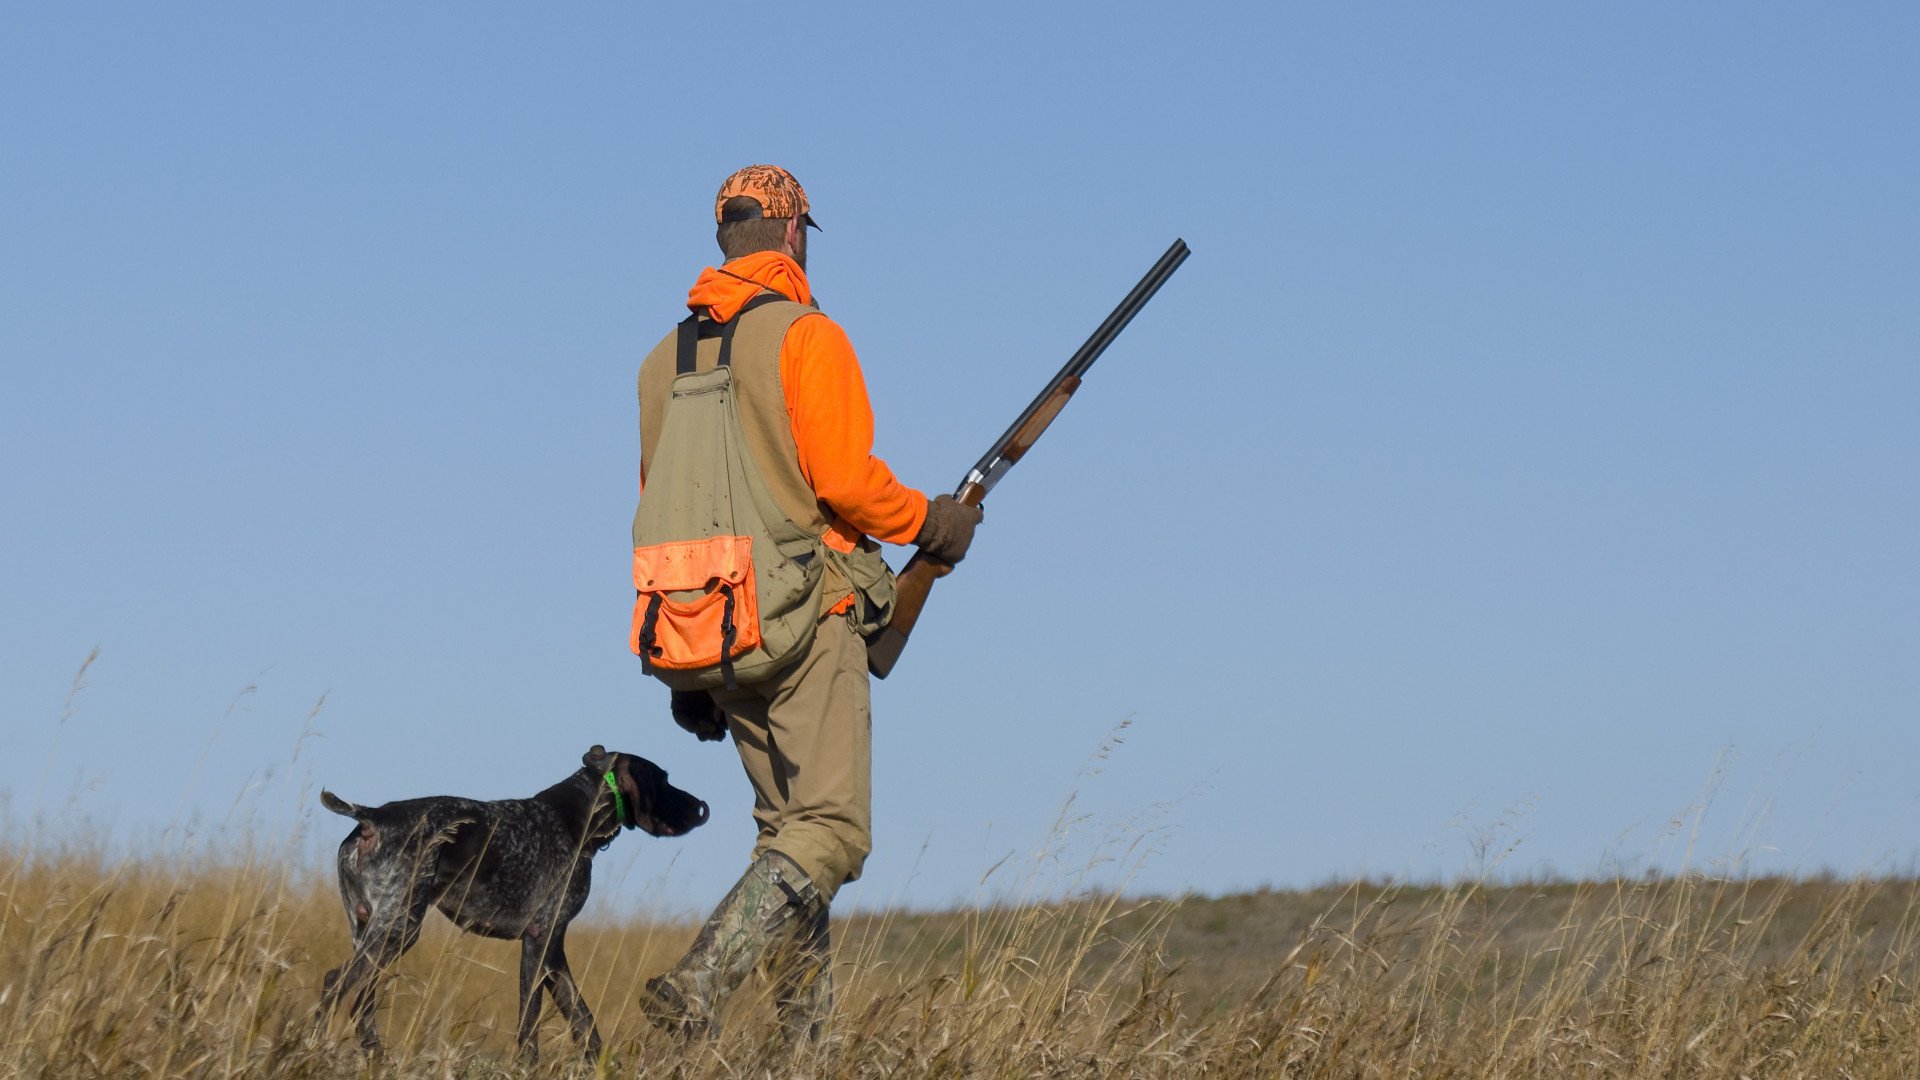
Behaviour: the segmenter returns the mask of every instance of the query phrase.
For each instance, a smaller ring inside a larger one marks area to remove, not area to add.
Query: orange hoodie
[[[900,483],[886,463],[872,454],[874,419],[858,360],[843,328],[817,311],[794,321],[783,342],[779,365],[784,398],[803,476],[821,501],[837,515],[825,539],[841,551],[851,550],[863,533],[893,544],[910,544],[925,520],[927,496]],[[688,307],[705,307],[713,320],[726,322],[763,289],[771,289],[805,305],[813,302],[809,285],[799,265],[783,253],[767,251],[732,260],[720,268],[706,267],[688,294]]]

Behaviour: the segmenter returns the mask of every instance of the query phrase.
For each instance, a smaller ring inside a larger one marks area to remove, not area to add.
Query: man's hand
[[[943,494],[929,501],[925,521],[913,542],[930,558],[951,567],[963,559],[972,541],[976,528],[984,518],[982,509],[963,503],[951,495]]]
[[[676,690],[671,692],[671,712],[676,723],[702,741],[720,741],[725,738],[728,728],[725,714],[713,701],[709,693],[703,690],[685,691]]]

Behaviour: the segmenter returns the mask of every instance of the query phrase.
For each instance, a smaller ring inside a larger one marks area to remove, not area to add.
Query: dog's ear
[[[613,763],[612,758],[601,744],[594,744],[583,756],[583,766],[596,773],[603,773],[609,770]]]

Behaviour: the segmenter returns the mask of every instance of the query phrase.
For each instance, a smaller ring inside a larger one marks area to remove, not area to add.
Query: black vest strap
[[[678,324],[676,344],[676,375],[690,374],[695,370],[697,343],[700,317],[699,313],[693,313]]]
[[[662,651],[656,645],[658,620],[664,596],[656,593],[650,600],[639,634],[640,654],[644,672],[651,669],[651,659]]]
[[[722,366],[730,365],[732,338],[740,320],[746,313],[766,304],[790,300],[778,292],[768,291],[760,294],[748,301],[733,318],[724,323],[717,323],[708,318],[704,308],[696,311],[679,324],[676,346],[676,375],[689,374],[695,370],[697,341],[718,337],[721,341],[720,352],[717,363]]]
[[[733,656],[737,635],[737,627],[734,621],[735,605],[735,597],[732,585],[722,585],[719,590],[725,595],[722,622],[722,641],[720,662],[725,688],[730,691],[738,688],[733,662]]]

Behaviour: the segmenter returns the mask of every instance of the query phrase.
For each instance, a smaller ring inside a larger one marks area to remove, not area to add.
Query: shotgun
[[[969,472],[954,494],[959,501],[977,507],[1005,473],[1032,447],[1078,388],[1085,373],[1190,254],[1185,241],[1178,238]],[[897,595],[890,623],[868,639],[868,666],[872,676],[885,679],[897,661],[923,609],[934,581],[951,571],[952,567],[917,550],[897,576]]]

